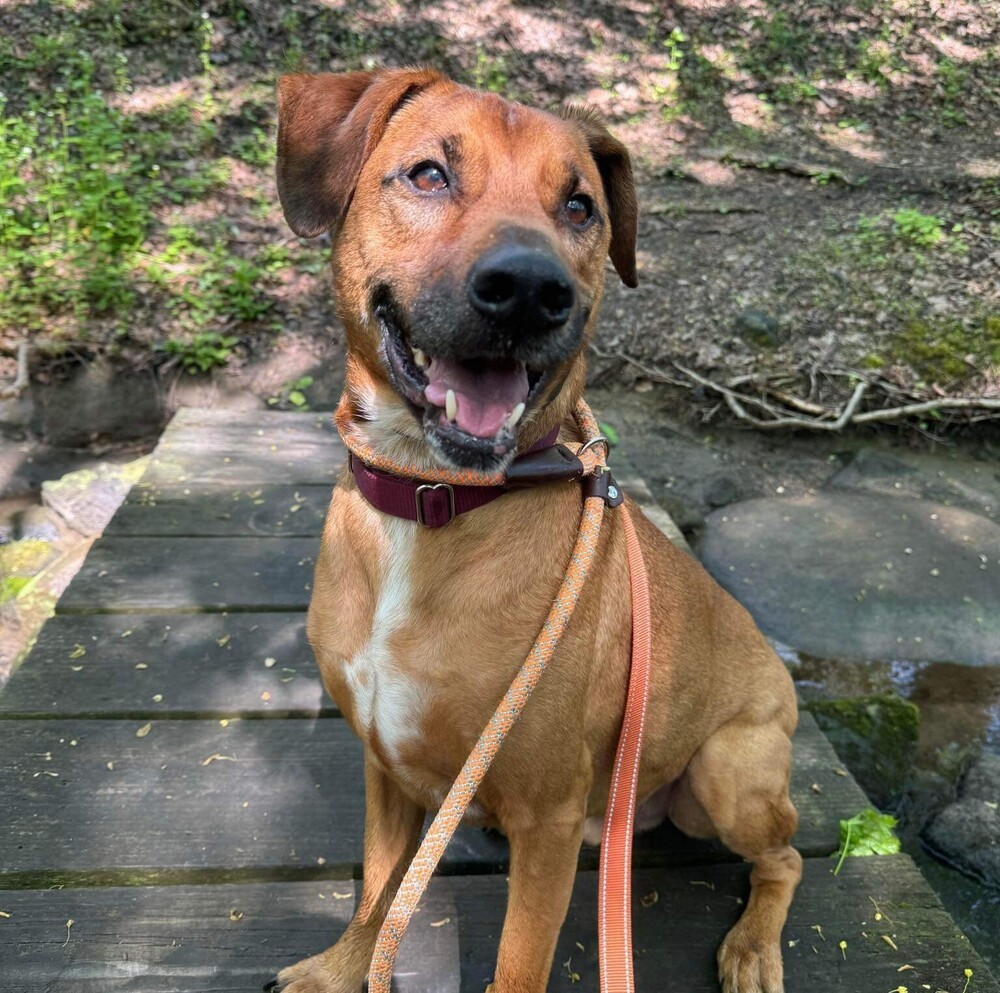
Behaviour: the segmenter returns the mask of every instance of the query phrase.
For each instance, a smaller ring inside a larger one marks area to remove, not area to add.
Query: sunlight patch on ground
[[[735,123],[743,125],[766,134],[774,133],[777,128],[772,107],[753,93],[727,93],[724,97],[724,102],[731,118]]]
[[[832,147],[868,162],[877,163],[882,163],[886,161],[886,156],[884,152],[875,147],[875,137],[870,133],[860,131],[854,127],[842,128],[838,126],[825,125],[817,129],[816,133],[820,139]]]
[[[966,175],[978,178],[992,178],[1000,176],[1000,158],[979,158],[968,161],[964,166],[963,171]]]

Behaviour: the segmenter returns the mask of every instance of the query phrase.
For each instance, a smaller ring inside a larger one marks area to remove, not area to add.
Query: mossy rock
[[[894,695],[873,695],[862,697],[810,701],[806,706],[833,745],[838,755],[876,805],[882,808],[891,806],[907,786],[913,764],[919,730],[919,711],[915,704]]]

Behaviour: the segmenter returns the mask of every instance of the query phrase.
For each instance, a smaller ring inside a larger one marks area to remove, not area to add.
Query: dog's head
[[[636,201],[628,153],[590,113],[573,109],[556,116],[465,88],[428,69],[283,76],[279,85],[278,187],[287,222],[300,236],[333,235],[336,299],[348,333],[348,390],[377,442],[428,446],[437,462],[491,472],[504,468],[519,445],[536,440],[568,414],[583,387],[585,347],[596,319],[608,253],[623,282],[635,287]]]

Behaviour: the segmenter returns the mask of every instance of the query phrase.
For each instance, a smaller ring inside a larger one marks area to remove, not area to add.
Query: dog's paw
[[[738,924],[727,936],[718,952],[719,979],[723,993],[784,993],[782,960],[780,945],[778,941],[758,941]]]
[[[332,964],[328,955],[322,954],[302,961],[284,969],[263,988],[271,993],[362,993],[363,981],[352,982],[344,977]]]

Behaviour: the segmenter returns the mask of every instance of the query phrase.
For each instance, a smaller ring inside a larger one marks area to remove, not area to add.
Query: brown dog
[[[560,424],[565,440],[575,440],[570,413],[583,388],[586,348],[595,324],[608,254],[624,283],[635,286],[636,201],[628,153],[588,112],[548,114],[459,86],[430,70],[286,76],[279,85],[278,187],[288,223],[299,235],[333,234],[336,293],[348,343],[347,397],[366,440],[418,474],[433,465],[495,471]],[[582,511],[580,483],[561,482],[513,492],[434,530],[374,510],[346,470],[332,496],[307,625],[326,687],[364,743],[367,792],[363,892],[355,917],[335,946],[280,973],[285,993],[359,993],[381,923],[415,848],[426,811],[438,806],[535,639],[563,575]],[[649,574],[653,608],[653,669],[647,735],[640,773],[641,826],[666,815],[688,835],[715,837],[753,863],[750,903],[718,952],[721,984],[727,993],[777,993],[783,988],[779,937],[800,874],[801,858],[789,844],[798,819],[788,797],[790,741],[797,717],[792,681],[745,611],[632,507]],[[510,898],[492,988],[497,993],[544,991],[574,880],[581,839],[599,834],[624,704],[630,652],[630,596],[622,527],[614,510],[607,512],[595,562],[575,614],[547,672],[476,796],[469,821],[502,829],[510,843]]]

